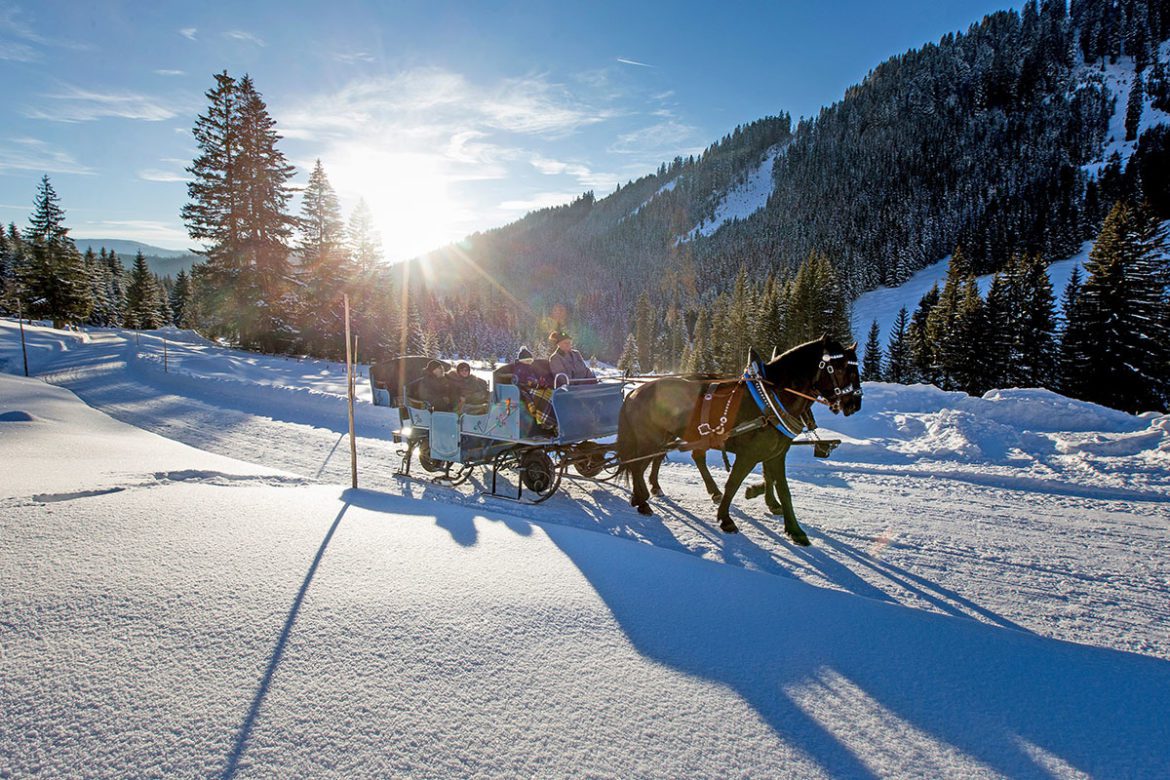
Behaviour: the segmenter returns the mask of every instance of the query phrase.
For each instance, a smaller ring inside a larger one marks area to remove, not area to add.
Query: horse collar
[[[762,371],[758,361],[752,361],[744,371],[743,378],[752,399],[764,418],[781,433],[789,438],[796,438],[803,429],[802,425],[798,431],[792,431],[793,426],[787,422],[783,403],[772,393],[768,389],[762,380]]]

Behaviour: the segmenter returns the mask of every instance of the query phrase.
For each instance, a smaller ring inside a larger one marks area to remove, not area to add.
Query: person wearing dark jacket
[[[589,368],[580,352],[572,348],[572,340],[569,334],[557,329],[551,333],[549,339],[555,350],[549,359],[549,366],[554,378],[554,382],[564,384],[567,378],[569,384],[579,384],[597,382],[594,372]]]
[[[516,361],[512,366],[513,383],[519,387],[521,397],[538,427],[547,432],[553,432],[556,428],[555,416],[551,402],[553,390],[552,377],[547,361],[533,358],[532,353],[525,347],[521,347]]]
[[[455,369],[448,372],[446,376],[451,399],[455,406],[456,410],[461,411],[466,404],[478,405],[487,404],[489,400],[489,391],[487,383],[482,379],[472,374],[470,366],[467,362],[460,362]]]
[[[417,382],[413,396],[427,404],[432,411],[446,412],[454,409],[451,390],[442,363],[436,360],[432,360],[427,364],[424,375]]]

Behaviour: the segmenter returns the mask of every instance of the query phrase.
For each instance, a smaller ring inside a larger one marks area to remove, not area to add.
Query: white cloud
[[[154,74],[167,77],[180,76],[186,75],[185,71],[172,69],[154,69]]]
[[[138,171],[138,177],[143,180],[159,182],[185,182],[189,180],[189,176],[184,173],[178,173],[166,170],[153,168]]]
[[[620,63],[635,66],[649,68],[653,68],[656,66],[630,59],[617,56],[616,61]]]
[[[344,64],[371,63],[377,59],[372,54],[362,51],[356,52],[337,52],[333,54],[333,59]]]
[[[99,237],[108,237],[112,234],[119,239],[135,240],[165,247],[184,247],[192,244],[185,231],[176,223],[148,220],[92,220],[78,223],[71,232],[76,235],[95,235]]]
[[[261,47],[267,46],[265,41],[249,31],[238,30],[230,30],[225,32],[224,36],[230,38],[254,44]]]
[[[687,153],[680,150],[696,137],[696,128],[671,118],[664,121],[618,136],[616,141],[607,150],[613,153],[638,155],[662,158]]]
[[[110,117],[150,121],[162,121],[176,116],[176,110],[149,96],[127,92],[101,92],[68,86],[63,92],[47,95],[55,104],[45,107],[25,110],[24,115],[29,118],[65,122],[81,122]]]
[[[193,27],[186,27],[188,28],[183,28],[178,31],[179,34],[188,39],[193,41],[197,40],[196,36],[197,28]]]
[[[8,138],[0,147],[0,174],[16,171],[32,171],[40,173],[51,173],[89,175],[94,174],[95,170],[78,162],[67,152],[51,147],[41,140],[30,138]]]

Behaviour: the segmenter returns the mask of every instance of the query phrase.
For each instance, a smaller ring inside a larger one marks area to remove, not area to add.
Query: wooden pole
[[[23,323],[22,302],[18,302],[18,317],[21,339],[24,372],[24,376],[28,378],[29,374],[26,343]]]
[[[348,416],[350,447],[352,486],[355,490],[358,486],[357,473],[356,441],[354,434],[354,390],[352,356],[352,345],[350,329],[350,315],[348,295],[344,295],[346,354],[347,376]]]

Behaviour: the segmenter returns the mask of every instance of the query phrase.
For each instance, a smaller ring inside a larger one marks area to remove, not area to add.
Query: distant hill
[[[91,248],[96,253],[103,249],[114,252],[122,259],[123,265],[129,268],[138,251],[142,252],[150,270],[157,275],[174,277],[181,270],[190,271],[193,264],[200,260],[199,256],[186,250],[168,249],[132,240],[100,238],[78,238],[73,240],[79,251],[84,252]]]

